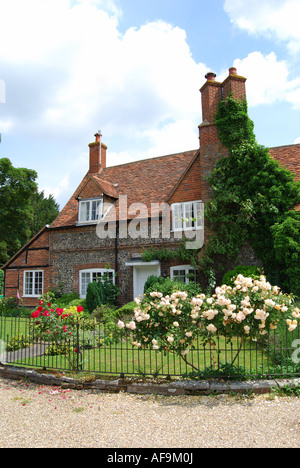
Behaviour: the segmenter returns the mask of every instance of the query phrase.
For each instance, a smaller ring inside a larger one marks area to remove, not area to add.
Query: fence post
[[[80,348],[80,343],[79,334],[80,324],[79,317],[77,317],[76,326],[76,351],[77,349],[76,356],[76,368],[77,372],[80,370],[82,370],[82,354]]]

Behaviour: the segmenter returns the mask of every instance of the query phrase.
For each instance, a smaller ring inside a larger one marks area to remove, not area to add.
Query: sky
[[[249,115],[254,122],[257,142],[268,147],[300,143],[300,0],[46,0],[0,0],[0,132],[2,136],[0,156],[9,158],[15,167],[24,167],[36,170],[39,190],[47,195],[52,194],[62,209],[88,170],[88,144],[95,140],[94,134],[101,129],[103,143],[108,146],[107,163],[110,166],[199,148],[198,126],[202,121],[200,88],[205,82],[205,74],[210,71],[216,72],[218,81],[225,79],[231,66],[235,66],[239,75],[245,76]]]

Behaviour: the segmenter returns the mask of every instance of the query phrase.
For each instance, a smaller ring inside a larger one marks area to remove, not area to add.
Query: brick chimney
[[[229,155],[228,149],[221,144],[218,138],[217,130],[214,124],[214,119],[219,103],[227,98],[230,92],[234,98],[245,99],[246,97],[245,78],[238,75],[235,67],[229,68],[229,75],[222,83],[215,80],[216,76],[214,73],[210,72],[205,76],[206,80],[205,84],[200,89],[202,101],[202,123],[199,127],[200,153],[201,177],[202,199],[204,203],[211,198],[211,189],[206,178],[210,175],[218,160]]]
[[[215,114],[219,103],[222,99],[222,85],[220,82],[216,82],[215,77],[216,79],[216,74],[209,71],[205,77],[207,80],[200,90],[202,97],[202,117],[203,123],[213,123]]]
[[[99,131],[94,135],[95,137],[95,142],[89,144],[89,150],[90,148],[89,157],[89,173],[92,174],[100,173],[102,169],[106,167],[106,154],[107,146],[102,143],[101,140],[101,132]]]
[[[237,69],[233,67],[229,69],[229,75],[225,80],[222,85],[223,89],[223,97],[224,101],[228,96],[230,92],[231,93],[233,97],[242,100],[246,99],[246,89],[245,84],[247,79],[237,74]]]

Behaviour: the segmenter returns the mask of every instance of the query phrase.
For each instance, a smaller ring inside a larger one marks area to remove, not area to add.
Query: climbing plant
[[[246,241],[250,243],[257,256],[262,261],[266,275],[286,290],[300,296],[300,212],[296,212],[293,208],[300,203],[300,182],[295,182],[294,175],[271,157],[267,148],[258,144],[255,137],[253,124],[248,115],[246,101],[241,101],[229,96],[219,107],[215,117],[215,123],[221,143],[229,149],[230,157],[222,158],[217,164],[209,179],[213,192],[211,201],[206,205],[205,217],[209,228],[213,233],[207,245],[201,260],[202,267],[206,268],[213,263],[216,256],[231,258],[237,256],[242,246]]]

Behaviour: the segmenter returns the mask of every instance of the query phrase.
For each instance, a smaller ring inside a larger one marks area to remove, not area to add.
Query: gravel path
[[[32,383],[13,381],[0,378],[0,448],[199,448],[230,447],[300,448],[300,397],[271,397],[267,395],[250,398],[225,396],[175,396],[135,395],[123,393],[114,394],[98,393],[87,391],[66,390],[58,387],[39,386]]]

